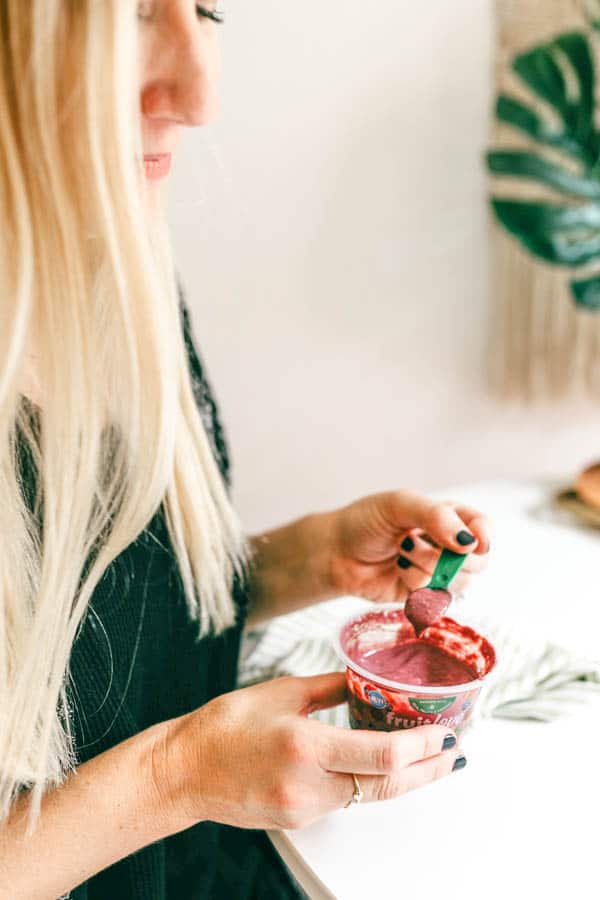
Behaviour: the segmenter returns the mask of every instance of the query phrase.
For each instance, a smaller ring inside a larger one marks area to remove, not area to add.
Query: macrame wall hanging
[[[496,311],[492,358],[494,387],[502,399],[538,404],[574,397],[600,399],[600,287],[580,288],[580,303],[572,282],[588,285],[590,276],[600,274],[600,171],[591,171],[595,137],[590,132],[589,121],[597,120],[595,78],[600,82],[598,51],[600,44],[600,15],[597,0],[495,0],[497,27],[496,88],[497,111],[488,159],[490,171],[490,195],[500,200],[510,200],[492,227]],[[531,159],[532,154],[550,164],[555,174],[548,178]],[[575,185],[562,183],[558,169],[580,181]],[[570,261],[566,266],[550,261],[555,252]],[[588,132],[579,107],[588,103]],[[590,47],[592,70],[586,65],[585,43]],[[587,161],[577,157],[582,145],[588,146]],[[515,71],[515,59],[523,55],[521,71]],[[569,44],[561,35],[579,33]],[[541,46],[542,52],[534,57],[524,55]],[[561,85],[565,92],[561,108]],[[549,204],[555,213],[546,214]],[[574,267],[574,259],[584,261]]]

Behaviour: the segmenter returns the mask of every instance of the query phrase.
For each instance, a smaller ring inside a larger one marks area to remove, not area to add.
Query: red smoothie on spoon
[[[448,591],[440,589],[432,589],[428,587],[414,591],[408,596],[405,606],[405,615],[414,627],[417,637],[428,627],[438,621],[446,612],[452,600],[452,596]]]

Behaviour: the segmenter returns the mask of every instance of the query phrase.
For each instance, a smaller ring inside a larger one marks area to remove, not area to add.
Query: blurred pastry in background
[[[595,509],[600,510],[600,463],[595,463],[582,471],[578,476],[575,483],[575,492],[580,500]]]
[[[594,463],[584,469],[578,474],[572,487],[559,493],[556,497],[556,502],[563,508],[576,515],[578,519],[586,524],[596,527],[600,527],[600,463]]]

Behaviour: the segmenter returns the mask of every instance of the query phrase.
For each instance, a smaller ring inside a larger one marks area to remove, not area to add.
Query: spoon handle
[[[437,565],[428,588],[436,590],[447,590],[448,586],[460,569],[466,559],[468,554],[459,554],[445,548],[441,554]]]

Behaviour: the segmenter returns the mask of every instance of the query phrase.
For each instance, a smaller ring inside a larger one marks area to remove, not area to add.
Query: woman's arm
[[[0,900],[54,900],[112,864],[141,848],[174,832],[174,824],[166,813],[167,805],[160,795],[153,767],[155,758],[166,731],[161,723],[119,744],[82,765],[70,775],[63,785],[46,793],[42,799],[41,816],[31,837],[26,837],[28,797],[24,794],[15,804],[7,821],[0,826]]]
[[[333,597],[351,594],[379,602],[399,602],[405,600],[409,592],[429,584],[442,547],[470,556],[452,585],[455,592],[464,590],[471,575],[484,568],[489,547],[489,522],[476,510],[452,503],[439,503],[410,491],[395,491],[367,496],[335,511],[310,515],[286,525],[250,539],[254,557],[250,572],[248,629],[274,616],[282,615]]]
[[[336,591],[330,576],[330,559],[332,516],[329,512],[309,515],[289,524],[250,538],[253,560],[250,570],[249,591],[249,612],[245,627],[247,630],[273,617],[286,614],[310,605],[336,596]]]
[[[451,773],[459,752],[454,734],[438,724],[394,734],[337,728],[308,718],[311,711],[339,705],[347,697],[345,674],[336,672],[307,678],[283,678],[221,695],[191,712],[151,727],[79,767],[62,786],[44,795],[41,818],[33,835],[27,839],[25,798],[20,798],[8,821],[0,826],[0,900],[54,900],[120,859],[149,844],[206,820],[246,828],[300,828],[349,803],[354,787],[351,772],[358,772],[365,801],[386,800]]]

